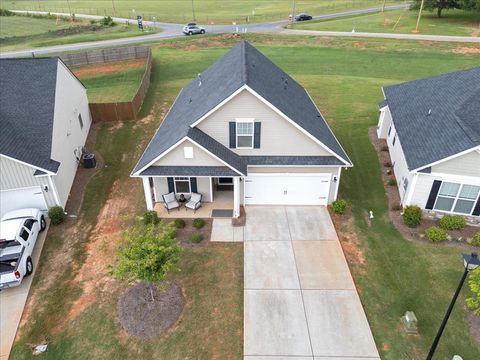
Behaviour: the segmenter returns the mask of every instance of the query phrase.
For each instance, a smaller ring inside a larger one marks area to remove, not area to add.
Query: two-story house
[[[78,165],[78,160],[90,129],[91,120],[86,90],[84,86],[58,57],[46,58],[6,59],[0,60],[0,145],[0,209],[1,213],[20,208],[34,207],[43,210],[55,205],[66,206]]]
[[[247,42],[243,41],[212,65],[182,90],[134,169],[131,176],[142,178],[147,208],[154,209],[156,203],[161,203],[163,194],[173,192],[178,195],[182,194],[201,193],[205,202],[214,202],[220,193],[224,197],[227,191],[232,200],[234,218],[240,215],[240,205],[327,205],[337,198],[341,169],[353,166],[351,162],[306,90],[283,71]]]
[[[377,130],[378,137],[387,141],[394,172],[398,185],[402,205],[417,205],[426,211],[440,215],[447,213],[459,214],[467,217],[474,223],[480,221],[480,67],[386,87],[384,89],[385,100],[380,104],[380,117]]]

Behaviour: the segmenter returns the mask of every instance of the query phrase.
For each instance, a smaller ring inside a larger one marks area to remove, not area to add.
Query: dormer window
[[[237,119],[236,124],[236,140],[237,148],[252,149],[254,144],[254,119]]]

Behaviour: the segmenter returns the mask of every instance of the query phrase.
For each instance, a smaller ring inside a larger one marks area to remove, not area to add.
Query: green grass
[[[0,45],[1,51],[9,51],[27,49],[93,41],[107,40],[125,37],[132,37],[148,34],[144,32],[139,31],[137,26],[133,25],[128,26],[120,25],[98,29],[92,29],[90,23],[85,21],[79,21],[71,22],[67,20],[59,19],[58,21],[54,18],[46,17],[42,18],[27,16],[2,16],[0,19]],[[148,33],[156,33],[159,29],[148,28]]]
[[[90,103],[128,102],[132,100],[136,93],[141,82],[145,69],[145,63],[127,61],[123,62],[111,63],[106,65],[81,67],[73,69],[75,73],[86,87],[89,100]],[[82,70],[91,70],[86,75],[82,75]],[[106,68],[114,68],[107,72]],[[99,71],[91,71],[97,69]]]
[[[203,23],[230,23],[234,21],[238,23],[245,22],[248,15],[252,21],[264,21],[280,19],[288,19],[288,15],[292,12],[292,0],[194,0],[196,20]],[[154,16],[159,21],[186,23],[193,20],[191,0],[163,0],[159,1],[147,0],[115,0],[116,16],[132,18],[139,14],[150,20]],[[381,5],[383,1],[379,0],[296,0],[296,13],[303,12],[308,12],[312,14],[320,14],[338,12],[356,8],[361,8]],[[68,3],[63,0],[43,0],[39,1],[27,0],[4,0],[2,7],[10,9],[33,10],[39,10],[39,4],[42,11],[62,12],[69,13]],[[85,1],[75,0],[69,0],[71,11],[80,14],[93,14],[98,15],[113,14],[112,0],[89,0]],[[255,17],[251,17],[254,9]]]
[[[387,206],[377,156],[367,137],[368,128],[376,125],[378,117],[377,103],[382,99],[381,86],[480,65],[477,56],[454,53],[459,44],[441,43],[429,47],[428,43],[371,39],[321,39],[314,37],[294,37],[247,35],[253,44],[306,87],[328,120],[356,166],[342,174],[341,195],[352,207],[355,229],[366,259],[365,266],[352,264],[352,268],[382,359],[424,359],[462,272],[461,249],[410,242],[404,239],[386,218]],[[141,341],[120,335],[120,326],[114,314],[118,294],[102,294],[99,301],[87,308],[61,331],[55,331],[54,321],[60,322],[72,297],[77,296],[75,288],[67,297],[48,297],[36,307],[36,318],[47,319],[50,314],[54,320],[39,325],[28,323],[14,349],[12,359],[32,358],[26,344],[33,343],[46,336],[50,340],[48,353],[42,356],[49,359],[116,358],[180,359],[242,358],[242,289],[243,257],[241,245],[211,245],[204,248],[185,251],[181,265],[183,271],[173,276],[182,283],[186,293],[187,306],[176,328],[160,339]],[[87,189],[82,214],[87,224],[95,224],[97,216],[114,184],[127,182],[129,172],[142,149],[137,145],[152,136],[164,112],[174,100],[180,89],[226,52],[238,39],[219,36],[205,38],[187,38],[153,45],[154,66],[151,85],[142,112],[152,111],[156,121],[145,125],[141,122],[129,122],[120,127],[113,124],[104,124],[98,137],[97,146],[108,166],[94,177]],[[464,359],[478,359],[480,351],[469,335],[464,316],[463,293],[448,324],[437,353],[438,359],[448,359],[460,352]],[[406,310],[414,310],[419,320],[420,336],[406,338],[399,329],[400,318]],[[142,185],[138,182],[128,190],[138,193],[137,214],[143,213]],[[83,262],[85,239],[78,244],[79,255],[74,258],[74,268]],[[365,215],[371,209],[376,218],[369,225]],[[56,237],[51,246],[59,246],[60,240]]]
[[[337,19],[304,23],[294,25],[298,29],[349,32],[354,28],[358,32],[395,33],[411,33],[415,29],[418,15],[418,11],[402,10],[388,11]],[[458,10],[451,10],[442,12],[442,17],[438,18],[435,12],[429,12],[425,11],[420,22],[419,30],[419,34],[442,35],[471,36],[479,36],[480,32],[480,17],[478,13],[474,12],[466,12]]]

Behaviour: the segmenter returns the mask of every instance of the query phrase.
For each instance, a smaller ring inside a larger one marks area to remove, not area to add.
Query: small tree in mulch
[[[182,249],[177,243],[175,236],[176,231],[172,224],[166,224],[161,222],[157,228],[152,224],[147,225],[137,222],[131,229],[124,233],[124,242],[118,251],[118,258],[113,273],[115,277],[129,282],[146,281],[150,283],[150,293],[152,302],[155,302],[153,283],[161,283],[169,273],[173,271],[179,271],[177,264],[179,260]]]

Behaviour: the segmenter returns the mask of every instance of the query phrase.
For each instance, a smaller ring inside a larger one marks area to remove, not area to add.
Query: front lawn
[[[126,336],[114,315],[119,294],[125,287],[111,280],[102,262],[111,263],[116,240],[135,215],[143,215],[144,203],[141,182],[128,177],[129,173],[180,89],[231,48],[240,38],[229,35],[174,40],[153,45],[154,65],[150,89],[142,109],[143,115],[154,114],[142,120],[118,124],[103,124],[96,146],[104,156],[107,167],[95,176],[88,187],[80,221],[81,231],[70,234],[57,231],[52,242],[47,241],[43,259],[38,272],[27,312],[33,314],[23,328],[14,349],[13,359],[31,358],[27,344],[36,344],[47,337],[50,349],[44,358],[84,358],[207,359],[242,359],[243,321],[243,250],[238,244],[210,245],[185,250],[181,264],[182,272],[173,276],[183,284],[187,304],[179,323],[165,336],[151,341],[140,341]],[[382,359],[424,359],[463,270],[460,257],[461,249],[410,242],[402,238],[388,220],[386,200],[376,153],[368,138],[368,128],[376,125],[378,118],[378,103],[382,98],[381,86],[475,66],[479,64],[474,45],[367,39],[338,39],[260,35],[248,35],[247,39],[306,87],[329,122],[356,166],[342,173],[341,195],[352,206],[353,224],[342,224],[339,230],[357,238],[358,248],[347,254]],[[479,345],[469,336],[463,304],[464,291],[453,313],[437,352],[438,359],[448,359],[458,352],[466,359],[480,358]],[[400,318],[408,310],[414,310],[419,320],[419,337],[406,337],[400,330]],[[71,268],[69,262],[52,280],[52,248],[61,248],[66,241],[65,251],[59,254],[70,261],[70,248],[75,249]],[[375,217],[370,221],[367,214],[371,209]]]
[[[411,33],[415,29],[419,11],[401,10],[383,12],[379,12],[343,18],[303,23],[295,25],[295,29],[349,32],[354,29],[358,32],[389,33]],[[438,35],[479,36],[480,32],[480,18],[478,13],[474,12],[466,12],[459,10],[450,10],[442,12],[442,18],[437,17],[436,12],[425,11],[422,16],[419,28],[419,34]]]

